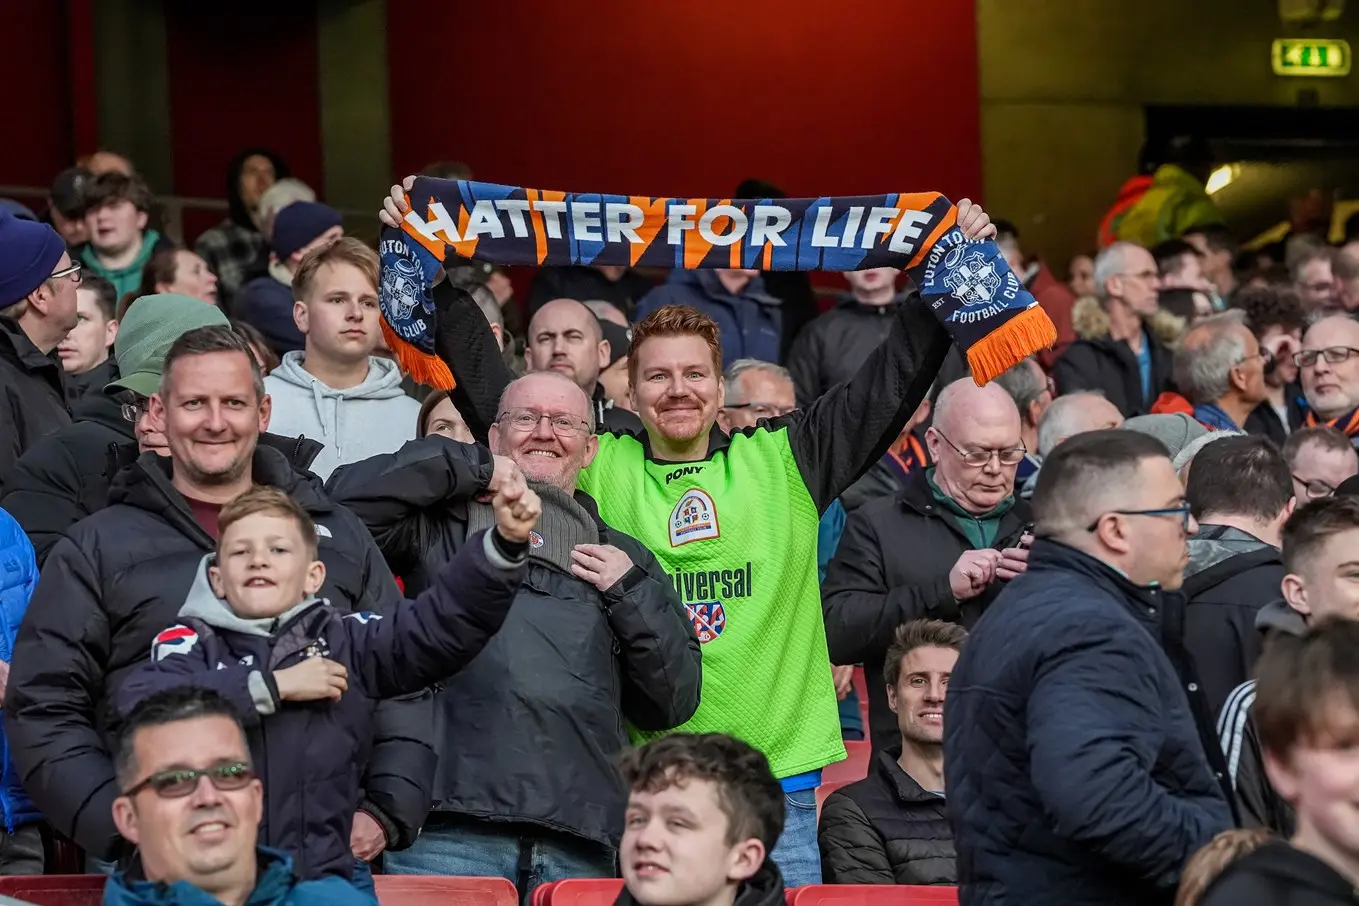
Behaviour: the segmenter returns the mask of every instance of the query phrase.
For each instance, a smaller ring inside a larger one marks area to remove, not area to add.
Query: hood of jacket
[[[1216,902],[1213,892],[1220,885],[1229,885],[1239,893],[1247,888],[1260,893],[1259,899],[1252,897],[1250,902],[1327,903],[1356,903],[1356,888],[1328,864],[1282,840],[1266,844],[1236,860],[1205,891],[1199,902]],[[1289,893],[1287,900],[1271,900],[1267,892],[1280,893],[1284,891]]]
[[[370,356],[368,373],[363,382],[351,388],[339,389],[330,388],[311,375],[303,366],[304,353],[299,351],[285,353],[280,363],[268,376],[305,393],[319,403],[324,398],[335,398],[345,400],[372,399],[387,399],[404,396],[402,376],[396,363],[388,358]]]
[[[104,906],[209,906],[220,903],[217,899],[186,882],[166,884],[133,877],[140,872],[119,872],[111,876],[105,888],[103,902]],[[292,859],[284,853],[259,846],[257,850],[257,866],[256,885],[246,902],[246,906],[266,906],[283,903],[296,883],[293,874]]]
[[[1304,616],[1288,604],[1284,599],[1280,598],[1263,606],[1256,615],[1255,628],[1261,632],[1280,631],[1291,635],[1300,636],[1305,633],[1307,626]]]
[[[911,804],[927,802],[940,802],[943,798],[939,793],[925,790],[916,779],[902,768],[898,762],[902,752],[902,747],[896,744],[877,753],[877,759],[874,769],[887,779],[888,783],[902,803]]]
[[[1185,570],[1186,577],[1198,574],[1231,558],[1265,549],[1277,550],[1248,532],[1229,526],[1202,524],[1197,534],[1188,539],[1189,562]]]
[[[208,570],[215,563],[216,554],[209,554],[202,559],[194,581],[179,612],[179,617],[197,619],[208,625],[218,629],[267,638],[274,634],[277,628],[283,626],[316,604],[324,603],[323,599],[311,595],[281,613],[271,617],[259,618],[247,618],[237,615],[225,600],[217,596],[211,586]]]
[[[1077,338],[1092,341],[1107,340],[1109,332],[1109,317],[1099,300],[1094,297],[1085,297],[1076,301],[1072,309],[1072,327]],[[1159,309],[1155,314],[1144,319],[1144,325],[1164,345],[1173,347],[1177,344],[1187,328],[1184,319]]]

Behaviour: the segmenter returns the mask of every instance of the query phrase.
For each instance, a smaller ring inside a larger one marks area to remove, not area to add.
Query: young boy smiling
[[[496,488],[493,503],[496,525],[464,546],[426,591],[385,619],[369,613],[342,614],[314,595],[324,582],[325,566],[317,557],[317,528],[294,500],[275,488],[256,486],[227,504],[220,513],[218,552],[207,558],[180,614],[181,622],[156,636],[150,663],[129,676],[118,694],[123,714],[156,691],[187,684],[211,688],[228,698],[243,715],[255,767],[267,793],[259,842],[294,855],[297,877],[354,876],[350,829],[356,809],[370,809],[359,785],[372,745],[376,700],[417,692],[454,673],[474,658],[501,626],[519,586],[531,531],[540,513],[539,500],[516,470]]]
[[[673,734],[627,752],[621,769],[630,791],[620,852],[625,888],[614,906],[774,906],[786,902],[782,875],[768,856],[783,829],[785,796],[764,755],[733,736],[717,734]]]

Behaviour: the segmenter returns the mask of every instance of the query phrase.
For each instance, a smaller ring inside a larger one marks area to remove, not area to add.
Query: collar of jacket
[[[8,358],[28,373],[48,379],[64,394],[63,372],[54,352],[45,356],[32,342],[17,322],[6,318],[0,318],[0,358]]]
[[[146,881],[138,858],[128,871],[114,874],[105,889],[103,903],[107,906],[207,906],[220,903],[214,897],[186,882],[169,883]],[[246,902],[246,906],[281,903],[295,883],[291,857],[282,852],[260,846],[256,852],[257,868],[255,887]]]
[[[709,460],[719,452],[723,451],[730,446],[730,437],[714,422],[709,432],[708,452],[700,462]],[[650,435],[644,431],[639,438],[643,444],[645,459],[660,462],[654,455],[650,441]],[[683,465],[684,463],[675,462],[674,465]]]
[[[902,292],[894,293],[892,300],[885,305],[868,305],[860,303],[851,293],[847,292],[840,296],[833,311],[873,318],[879,318],[894,315],[907,298],[907,294]]]
[[[935,466],[930,466],[922,470],[929,488],[932,499],[958,517],[974,521],[979,523],[993,521],[997,521],[1013,508],[1015,501],[1013,493],[1004,499],[989,511],[981,514],[976,514],[967,510],[956,501],[945,493],[933,480]]]
[[[773,307],[782,306],[779,299],[765,292],[762,276],[753,276],[739,294],[732,294],[720,280],[714,269],[700,269],[693,272],[698,286],[714,301],[729,304],[735,300],[745,300],[762,306]]]
[[[172,458],[148,451],[141,455],[131,467],[122,470],[114,480],[109,493],[109,504],[120,503],[159,513],[168,518],[172,512],[178,514],[180,527],[196,535],[207,536],[195,520],[183,496],[172,484]],[[305,440],[263,434],[252,457],[252,475],[255,483],[276,487],[285,491],[313,516],[332,512],[335,506],[321,494],[321,481],[309,472],[304,471],[278,447],[300,451]]]
[[[930,802],[942,802],[943,798],[936,792],[927,791],[908,773],[900,765],[898,761],[902,752],[902,745],[893,745],[878,752],[874,769],[889,782],[901,802],[907,804]]]
[[[103,393],[90,393],[82,397],[73,408],[73,423],[89,422],[101,425],[123,436],[129,441],[135,441],[135,425],[123,417],[121,404]]]
[[[1167,606],[1177,605],[1183,610],[1183,597],[1178,591],[1171,591],[1159,586],[1143,586],[1135,584],[1120,570],[1080,550],[1050,538],[1038,538],[1030,548],[1029,569],[1052,569],[1082,574],[1122,600],[1143,604],[1144,608],[1134,608],[1134,615],[1141,621],[1159,624],[1159,619],[1149,616],[1145,607],[1155,608],[1158,613]]]

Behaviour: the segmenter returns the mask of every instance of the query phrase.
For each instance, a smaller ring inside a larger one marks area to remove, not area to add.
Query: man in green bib
[[[703,682],[699,710],[678,730],[695,733],[722,732],[743,739],[763,751],[786,792],[786,826],[772,854],[789,887],[821,882],[815,795],[823,766],[845,758],[821,610],[816,553],[819,515],[887,449],[928,391],[952,342],[938,320],[919,300],[899,307],[886,341],[865,359],[854,378],[833,388],[806,408],[726,434],[715,425],[724,394],[718,326],[692,307],[661,307],[635,326],[628,364],[633,405],[645,428],[644,434],[601,434],[597,456],[579,475],[579,487],[597,501],[602,520],[644,542],[672,578],[703,645]],[[435,349],[456,378],[453,400],[479,439],[500,419],[499,397],[511,379],[485,319],[470,298],[442,281],[432,290],[436,307]],[[958,226],[969,239],[989,238],[996,232],[982,209],[965,200],[958,205]],[[408,210],[399,189],[385,202],[384,223],[393,227]],[[633,734],[639,742],[658,734]]]

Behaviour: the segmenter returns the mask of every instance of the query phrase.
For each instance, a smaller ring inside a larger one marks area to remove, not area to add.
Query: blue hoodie
[[[0,616],[3,620],[3,630],[0,634],[0,661],[10,662],[16,637],[39,575],[33,547],[20,526],[8,513],[0,508]],[[0,768],[3,772],[0,782],[0,807],[3,811],[5,829],[12,834],[19,827],[39,820],[41,816],[24,791],[3,730],[3,716],[0,716]]]
[[[334,876],[312,881],[299,881],[293,875],[291,858],[281,852],[261,847],[257,850],[259,870],[255,887],[245,906],[373,906],[374,900],[341,878]],[[167,885],[159,882],[130,880],[123,872],[110,877],[105,888],[103,906],[222,906],[218,899],[196,887],[182,881]]]

